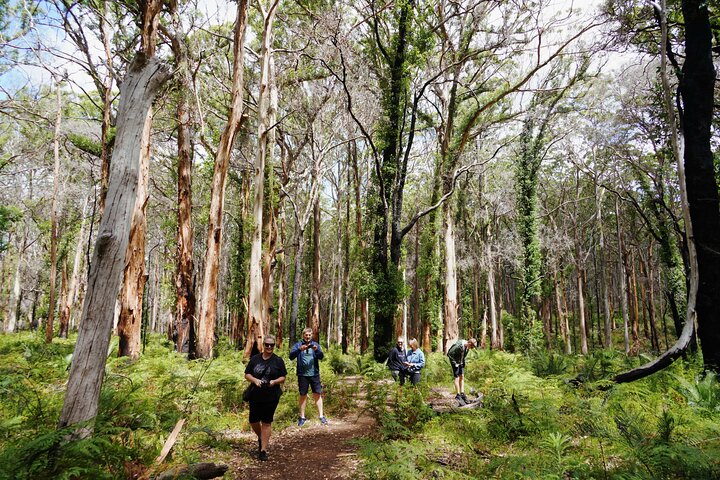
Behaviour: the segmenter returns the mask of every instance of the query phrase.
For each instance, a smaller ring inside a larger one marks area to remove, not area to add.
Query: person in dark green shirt
[[[466,405],[470,403],[464,392],[464,376],[465,362],[469,349],[474,349],[477,345],[476,339],[471,338],[468,340],[459,339],[453,343],[447,351],[447,355],[450,361],[453,371],[455,389],[456,393],[455,398],[458,402],[460,406]]]

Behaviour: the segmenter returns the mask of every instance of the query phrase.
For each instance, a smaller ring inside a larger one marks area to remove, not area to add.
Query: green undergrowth
[[[482,408],[436,414],[428,411],[427,402],[414,400],[429,395],[429,386],[453,389],[449,365],[443,355],[427,355],[428,373],[419,388],[397,386],[377,387],[376,395],[386,394],[386,402],[376,401],[372,412],[378,421],[378,438],[362,441],[363,477],[370,479],[470,479],[485,478],[520,479],[720,479],[720,386],[714,373],[703,375],[698,358],[680,362],[644,380],[613,386],[609,380],[612,375],[648,360],[644,358],[629,358],[614,352],[599,352],[583,357],[539,353],[528,357],[501,352],[477,351],[468,359],[466,371],[466,391],[476,390],[484,395]]]
[[[117,339],[110,345],[98,419],[92,424],[93,436],[82,440],[72,440],[70,430],[57,430],[72,353],[74,340],[54,339],[52,344],[45,344],[41,333],[22,333],[0,336],[0,479],[101,479],[118,479],[133,478],[153,465],[171,431],[181,418],[185,423],[165,465],[223,460],[232,455],[248,455],[236,433],[249,431],[247,404],[241,398],[246,385],[242,355],[221,339],[214,359],[189,361],[173,351],[172,344],[158,335],[150,339],[142,356],[136,361],[116,357]],[[355,409],[357,385],[337,381],[340,377],[323,361],[322,376],[325,393],[325,409],[328,415]],[[276,352],[285,359],[289,371],[282,399],[275,415],[276,428],[281,429],[295,423],[298,415],[298,395],[294,362],[289,362],[286,347]],[[313,405],[309,405],[307,413],[317,415]]]
[[[645,362],[647,358],[630,358],[613,351],[601,351],[585,356],[568,356],[538,352],[529,356],[479,350],[471,352],[466,369],[466,392],[483,394],[483,408],[438,414],[429,405],[432,396],[453,390],[449,362],[443,354],[430,353],[418,387],[390,384],[387,368],[367,355],[344,355],[333,345],[321,364],[325,408],[327,416],[372,415],[378,423],[372,438],[359,440],[361,464],[359,479],[466,479],[489,478],[528,479],[720,479],[720,387],[714,374],[703,374],[698,358],[677,362],[664,371],[631,384],[613,385],[609,380],[614,374]],[[249,432],[247,405],[240,398],[245,385],[243,355],[221,339],[212,360],[188,361],[173,351],[171,343],[159,336],[151,337],[141,358],[135,361],[115,357],[117,339],[109,350],[99,416],[92,425],[95,434],[83,440],[71,440],[71,430],[56,430],[75,339],[56,339],[48,346],[40,333],[0,334],[0,479],[126,479],[148,473],[173,427],[182,418],[186,423],[164,466],[250,457],[248,445],[237,432]],[[288,360],[286,345],[277,352],[287,362],[288,376],[276,417],[275,430],[281,430],[295,424],[298,414],[295,363]],[[318,421],[314,405],[308,404],[307,416],[312,423]]]

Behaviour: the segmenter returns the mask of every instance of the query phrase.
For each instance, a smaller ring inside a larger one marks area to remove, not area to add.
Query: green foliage
[[[0,252],[1,252],[7,249],[7,242],[6,237],[12,226],[22,218],[22,212],[19,208],[12,206],[0,205]]]
[[[326,352],[325,360],[333,372],[337,375],[343,374],[347,375],[359,373],[360,370],[358,362],[354,361],[352,357],[348,355],[343,355],[341,349],[334,346],[336,348],[331,348],[329,352]]]
[[[421,389],[408,386],[402,387],[396,384],[369,384],[367,391],[367,397],[369,411],[378,423],[379,434],[386,439],[407,439],[412,438],[415,427],[429,420],[433,415],[433,411],[425,402],[423,393]]]
[[[100,142],[95,141],[95,140],[84,135],[76,134],[72,133],[68,133],[67,136],[68,140],[77,148],[84,152],[91,154],[97,157],[101,157],[102,147]]]
[[[540,349],[535,351],[532,357],[532,365],[534,374],[539,377],[545,377],[553,375],[559,375],[565,373],[570,366],[570,362],[566,356],[565,356],[542,349]]]
[[[452,381],[446,355],[429,352],[419,387],[387,383],[388,369],[368,355],[341,355],[339,346],[330,347],[321,365],[327,415],[369,412],[377,421],[374,438],[361,441],[361,475],[375,479],[453,478],[630,479],[714,479],[720,475],[720,413],[717,409],[717,378],[714,374],[701,375],[702,360],[681,361],[646,379],[601,390],[592,382],[575,387],[564,381],[581,373],[604,383],[603,377],[643,360],[608,351],[579,359],[535,352],[531,357],[496,351],[472,350],[467,360],[466,389],[484,393],[484,407],[437,414],[429,407],[430,398],[445,394]],[[240,455],[229,432],[248,431],[247,406],[238,399],[244,387],[242,355],[222,337],[217,347],[217,359],[189,362],[173,351],[164,337],[151,337],[144,355],[133,363],[124,358],[109,357],[100,408],[92,437],[72,440],[69,430],[56,430],[73,342],[65,339],[46,345],[40,333],[23,333],[0,336],[0,479],[69,478],[125,479],[146,470],[158,453],[179,417],[188,420],[168,462],[194,462],[226,451]],[[288,362],[288,378],[276,416],[275,430],[293,425],[298,413],[298,395],[294,362]],[[359,372],[362,380],[344,378]],[[286,350],[277,353],[287,359]]]
[[[584,359],[577,368],[578,377],[585,381],[590,382],[606,378],[612,373],[621,369],[616,362],[616,354],[614,350],[598,350],[584,357]]]
[[[595,388],[605,378],[642,360],[630,360],[616,352],[608,351],[581,358],[534,352],[531,358],[507,353],[480,350],[471,352],[466,369],[466,388],[477,388],[485,395],[483,408],[436,416],[415,424],[410,437],[391,416],[380,441],[363,443],[364,471],[368,478],[528,478],[559,479],[656,478],[660,479],[691,478],[709,479],[717,477],[720,466],[720,432],[718,412],[705,408],[688,408],[689,399],[695,394],[685,394],[680,379],[694,379],[699,383],[705,381],[696,376],[701,362],[678,362],[665,371],[641,381],[616,386],[608,391]],[[442,355],[429,353],[422,380],[432,385],[451,383],[448,366]],[[579,372],[595,381],[574,388],[557,376],[575,377]],[[381,412],[385,396],[377,386],[377,409]],[[394,385],[387,392],[391,405]]]
[[[709,371],[702,375],[697,375],[692,382],[680,376],[676,377],[679,384],[678,390],[682,393],[687,400],[688,405],[709,412],[720,412],[720,383],[715,372]]]

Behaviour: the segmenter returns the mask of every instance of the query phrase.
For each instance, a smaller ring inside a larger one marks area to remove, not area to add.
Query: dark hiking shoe
[[[325,416],[323,416],[319,418],[322,425],[328,425],[328,421]]]
[[[298,421],[298,426],[302,427],[306,422],[306,418],[302,417],[300,417]]]
[[[461,393],[460,395],[466,404],[468,404],[472,403],[468,398],[465,393]]]
[[[458,406],[463,406],[467,404],[467,403],[460,394],[456,394],[455,399],[458,403]]]
[[[267,461],[268,460],[268,456],[267,452],[263,450],[264,451],[260,451],[259,456],[259,460],[263,461]]]

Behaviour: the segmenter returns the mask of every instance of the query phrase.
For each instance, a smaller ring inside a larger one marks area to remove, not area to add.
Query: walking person
[[[408,345],[411,349],[406,352],[406,362],[405,364],[407,368],[410,381],[413,385],[418,385],[421,376],[420,371],[425,365],[425,359],[423,351],[419,349],[419,345],[417,340],[414,338],[408,341]]]
[[[453,371],[455,392],[456,392],[455,398],[458,402],[460,406],[466,405],[471,403],[468,399],[464,392],[464,373],[466,357],[469,350],[477,347],[477,341],[473,337],[468,340],[458,339],[448,350],[447,355],[449,358]]]
[[[290,351],[289,356],[290,360],[297,359],[297,372],[299,392],[299,403],[300,417],[298,421],[298,426],[303,426],[306,421],[305,413],[308,390],[311,389],[321,424],[327,425],[328,421],[324,415],[323,410],[322,388],[320,378],[319,360],[323,359],[324,355],[320,345],[312,339],[313,332],[312,328],[306,327],[302,333],[302,340],[293,345]]]
[[[394,380],[400,382],[400,385],[404,385],[406,377],[408,373],[406,364],[407,362],[406,353],[404,349],[404,341],[403,337],[398,337],[396,346],[390,350],[387,361],[387,365]]]
[[[274,414],[282,394],[281,386],[284,382],[287,374],[286,367],[283,359],[273,353],[276,341],[274,335],[266,335],[263,339],[263,348],[262,352],[253,356],[248,363],[245,370],[245,379],[253,385],[249,398],[249,422],[254,432],[258,437],[259,460],[264,461],[268,459],[267,449],[272,431],[272,425]]]

